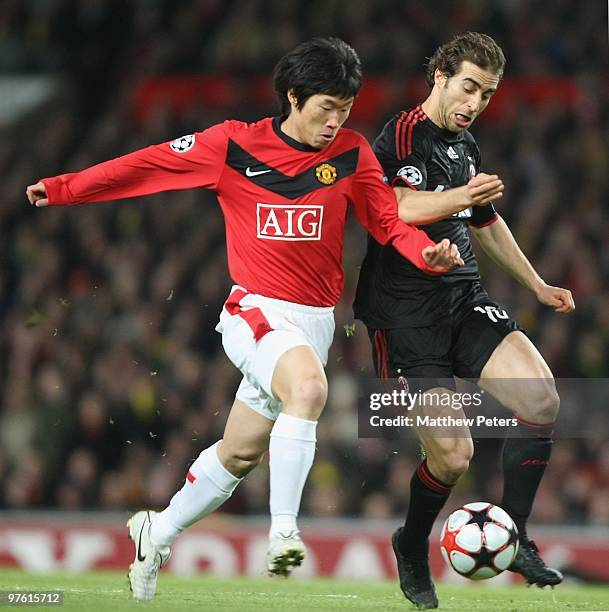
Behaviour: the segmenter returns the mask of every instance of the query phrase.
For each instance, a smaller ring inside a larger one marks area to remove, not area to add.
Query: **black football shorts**
[[[446,289],[450,294],[445,314],[433,325],[418,327],[403,326],[384,330],[368,329],[372,345],[374,367],[379,378],[397,378],[403,376],[409,379],[427,379],[425,387],[447,386],[447,379],[453,383],[448,386],[454,388],[453,376],[477,380],[495,349],[510,332],[522,329],[499,304],[491,300],[478,281],[465,281]]]

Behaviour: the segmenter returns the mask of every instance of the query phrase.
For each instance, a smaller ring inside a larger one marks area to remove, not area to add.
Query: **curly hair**
[[[506,61],[503,51],[493,38],[486,34],[474,32],[468,32],[456,36],[449,42],[437,48],[427,64],[426,79],[429,86],[434,87],[434,73],[437,68],[449,78],[457,73],[463,61],[468,61],[483,69],[494,73],[501,79],[503,74]]]

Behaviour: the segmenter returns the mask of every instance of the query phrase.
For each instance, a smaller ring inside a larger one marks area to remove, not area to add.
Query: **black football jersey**
[[[382,247],[369,236],[367,253],[361,268],[354,308],[355,316],[371,327],[384,329],[404,326],[432,324],[445,306],[431,297],[442,292],[441,288],[459,281],[479,280],[479,270],[473,251],[468,230],[470,224],[479,228],[492,223],[498,218],[493,205],[475,206],[433,223],[420,226],[436,243],[445,238],[456,244],[465,264],[441,276],[431,276],[422,272],[405,259],[390,245]],[[480,151],[472,135],[466,130],[456,134],[435,125],[418,106],[398,114],[387,123],[373,144],[373,148],[383,168],[389,185],[406,187],[416,190],[438,192],[462,186],[478,173],[481,165]]]

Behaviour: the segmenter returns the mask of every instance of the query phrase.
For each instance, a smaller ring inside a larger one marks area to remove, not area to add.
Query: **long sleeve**
[[[473,206],[470,221],[470,225],[476,228],[481,228],[486,227],[496,222],[500,218],[492,202],[484,206]],[[473,142],[474,151],[475,167],[475,175],[481,172],[481,155],[478,146]]]
[[[218,124],[202,132],[182,137],[173,141],[151,146],[93,166],[82,171],[43,179],[50,205],[70,205],[87,202],[96,202],[147,195],[164,191],[194,188],[215,188],[223,170],[227,147],[227,138],[223,124]]]
[[[383,245],[391,243],[401,255],[407,259],[420,269],[429,274],[439,274],[423,260],[422,251],[425,247],[436,245],[425,232],[403,222],[398,217],[396,198],[392,188],[385,183],[381,167],[369,145],[365,143],[360,148],[357,177],[354,182],[352,200],[357,218],[363,226],[377,242]]]

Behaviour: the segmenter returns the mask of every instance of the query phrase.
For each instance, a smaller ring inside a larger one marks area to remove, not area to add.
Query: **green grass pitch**
[[[338,581],[326,579],[309,581],[257,578],[218,578],[206,576],[186,578],[161,573],[156,597],[152,602],[138,603],[133,600],[128,587],[125,573],[97,571],[93,573],[33,575],[13,569],[0,569],[0,590],[62,590],[64,594],[64,606],[53,606],[61,610],[90,611],[99,612],[107,610],[180,610],[249,612],[258,610],[273,611],[375,610],[380,611],[415,610],[403,597],[396,584],[385,582]],[[589,587],[561,586],[552,591],[528,588],[522,585],[493,587],[472,584],[463,586],[439,586],[440,609],[465,611],[510,611],[609,610],[609,587]]]

